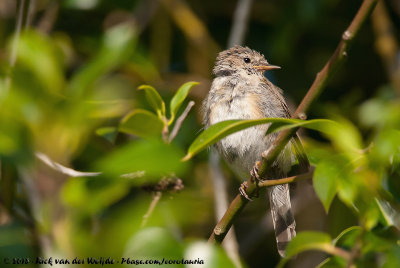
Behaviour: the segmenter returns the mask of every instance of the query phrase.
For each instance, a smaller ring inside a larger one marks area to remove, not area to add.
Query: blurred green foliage
[[[15,28],[20,1],[7,0],[0,3],[0,154],[1,166],[0,195],[0,267],[39,267],[33,262],[37,256],[85,259],[89,257],[123,259],[204,259],[204,267],[234,267],[233,262],[221,247],[204,243],[215,225],[211,177],[205,148],[225,135],[252,125],[245,122],[226,123],[200,141],[196,139],[202,128],[198,111],[212,79],[211,70],[217,52],[225,47],[235,7],[232,1],[137,0],[25,1],[22,32],[19,36]],[[400,106],[397,88],[381,59],[371,23],[367,23],[355,41],[347,62],[330,81],[327,88],[311,110],[307,121],[276,120],[269,132],[300,126],[311,129],[303,139],[309,158],[316,167],[312,185],[317,198],[302,203],[309,195],[302,187],[294,191],[298,204],[295,216],[299,234],[288,247],[287,256],[280,264],[292,267],[347,267],[349,262],[359,267],[398,267],[400,263]],[[253,1],[245,44],[265,54],[268,60],[283,67],[282,71],[268,74],[269,79],[284,89],[289,102],[298,103],[322,66],[332,53],[343,31],[357,11],[360,1],[325,0],[321,1],[298,0],[294,1]],[[242,265],[249,267],[269,267],[279,264],[275,241],[262,218],[266,210],[265,202],[253,202],[238,218],[235,227]],[[400,15],[396,1],[387,0],[388,18],[394,25],[393,36],[399,42]],[[60,172],[59,164],[78,170],[103,172],[96,176],[90,175],[77,177]],[[239,182],[224,166],[230,196],[236,195]],[[189,113],[181,127],[177,122],[189,100],[196,100],[196,112]],[[4,258],[29,258],[29,265],[5,264]],[[37,157],[38,152],[45,154],[52,162],[46,163]],[[190,161],[181,161],[188,149],[191,157]],[[34,2],[35,6],[28,17],[29,5]],[[95,267],[86,262],[78,267]],[[179,125],[178,136],[171,135]],[[14,51],[17,60],[12,64]]]

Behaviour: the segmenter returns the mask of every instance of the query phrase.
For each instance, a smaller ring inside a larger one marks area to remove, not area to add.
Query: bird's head
[[[217,57],[215,65],[213,69],[213,73],[217,76],[226,76],[234,74],[240,72],[244,72],[249,75],[256,74],[263,75],[264,71],[275,69],[280,69],[280,66],[271,65],[268,63],[264,56],[256,51],[247,47],[235,46],[227,50],[220,52]]]

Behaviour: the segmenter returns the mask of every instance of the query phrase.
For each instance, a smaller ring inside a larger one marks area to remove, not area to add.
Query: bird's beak
[[[256,69],[262,71],[266,71],[276,69],[281,69],[281,67],[279,66],[273,65],[267,64],[269,65],[257,66],[252,66]]]

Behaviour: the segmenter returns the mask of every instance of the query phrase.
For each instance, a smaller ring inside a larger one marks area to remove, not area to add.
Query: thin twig
[[[312,102],[316,99],[325,87],[328,80],[347,56],[347,50],[351,44],[354,38],[358,33],[361,27],[369,16],[374,8],[378,0],[364,0],[360,8],[356,14],[350,25],[342,35],[342,39],[335,51],[323,68],[317,75],[315,80],[292,117],[297,118],[304,116],[305,115]],[[234,220],[240,213],[249,201],[241,195],[237,195],[230,205],[224,216],[215,227],[209,239],[209,242],[222,242],[225,236],[231,227]],[[260,177],[266,177],[268,169],[272,164],[297,130],[298,129],[290,129],[279,133],[278,137],[268,151],[268,153],[263,160],[259,173]],[[247,181],[248,186],[246,190],[246,194],[251,197],[255,194],[257,187],[252,178]]]
[[[35,11],[36,7],[36,0],[29,0],[29,3],[26,18],[24,28],[26,29],[30,27],[34,18]]]
[[[182,0],[162,0],[160,1],[169,13],[176,24],[178,28],[180,28],[189,41],[193,43],[201,52],[209,58],[209,60],[214,60],[215,55],[218,50],[219,52],[219,47],[216,41],[214,40],[204,24],[194,12],[190,8],[186,1]]]
[[[147,223],[149,218],[153,212],[156,206],[161,198],[162,194],[163,193],[159,191],[154,193],[152,201],[146,213],[143,217],[143,219],[141,225],[142,229]]]
[[[215,217],[218,221],[224,214],[229,204],[227,191],[226,180],[224,176],[220,167],[220,158],[217,152],[213,148],[210,153],[209,162],[209,168],[211,172],[211,175],[213,186],[214,199]],[[229,231],[224,242],[222,246],[225,250],[227,254],[231,259],[235,266],[236,267],[242,267],[240,260],[239,253],[239,248],[238,244],[234,230],[233,226]]]
[[[99,176],[103,174],[102,172],[88,172],[78,171],[71,168],[65,166],[51,159],[50,157],[43,153],[39,152],[35,152],[35,156],[51,169],[60,173],[66,175],[70,177],[92,177]],[[145,176],[145,172],[144,170],[140,170],[130,173],[123,174],[119,177],[123,178],[130,179],[134,179]]]
[[[178,119],[177,119],[173,129],[169,137],[168,142],[170,143],[175,138],[179,131],[183,123],[191,109],[195,104],[195,102],[194,101],[190,101],[184,111]]]
[[[57,0],[52,0],[47,6],[40,20],[37,24],[37,28],[43,33],[47,34],[50,33],[56,21],[59,10],[59,1]]]
[[[386,70],[386,72],[397,95],[400,96],[400,72],[399,43],[395,34],[395,29],[393,24],[390,19],[389,14],[384,1],[380,1],[377,5],[374,11],[371,16],[374,33],[376,37],[375,45],[375,49],[382,59]]]
[[[49,167],[56,171],[69,176],[72,177],[89,177],[98,176],[102,174],[101,172],[83,172],[72,169],[64,166],[52,160],[46,155],[40,152],[36,152],[35,155],[36,157]]]
[[[235,11],[233,19],[233,26],[232,26],[228,42],[228,48],[229,48],[235,45],[241,45],[243,42],[244,38],[247,28],[249,16],[253,0],[238,0]]]
[[[314,168],[311,168],[309,172],[302,174],[297,175],[285,178],[280,179],[266,180],[259,181],[257,185],[259,186],[257,187],[269,187],[271,186],[284,184],[291,183],[304,180],[312,179],[314,172]]]

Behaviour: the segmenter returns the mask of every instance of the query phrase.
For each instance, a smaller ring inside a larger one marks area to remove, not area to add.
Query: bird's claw
[[[250,172],[251,178],[256,185],[256,188],[255,197],[259,197],[259,190],[258,183],[263,180],[258,174],[260,166],[261,166],[261,162],[259,161],[257,161],[253,167]]]
[[[254,201],[247,195],[246,190],[248,188],[247,181],[246,181],[244,182],[240,185],[239,190],[240,195],[241,195],[247,199],[247,200],[252,201]]]
[[[255,179],[257,183],[258,182],[262,180],[258,173],[259,169],[261,165],[260,161],[257,161],[253,167],[250,172],[251,177]]]

